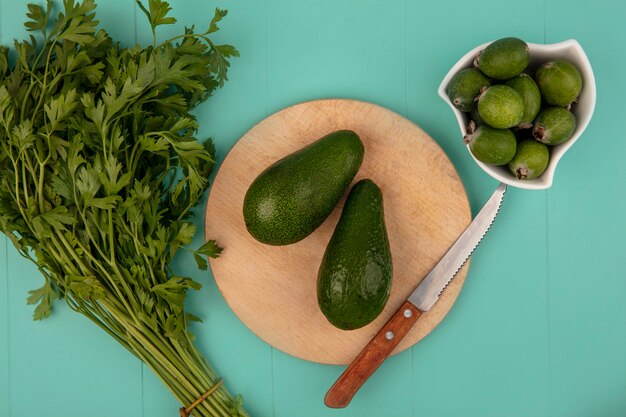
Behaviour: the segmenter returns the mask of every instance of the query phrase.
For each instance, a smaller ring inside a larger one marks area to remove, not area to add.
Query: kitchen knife
[[[332,408],[342,408],[348,405],[352,398],[358,390],[392,352],[416,322],[422,313],[428,311],[436,302],[446,287],[466,261],[489,229],[497,214],[504,197],[506,185],[501,183],[471,223],[437,264],[421,282],[409,297],[359,354],[329,390],[325,398],[325,404]]]

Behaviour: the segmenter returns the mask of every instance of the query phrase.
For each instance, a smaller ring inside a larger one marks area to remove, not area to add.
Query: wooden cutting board
[[[225,299],[237,316],[259,337],[280,350],[305,360],[330,364],[346,364],[350,362],[432,268],[471,221],[470,206],[463,186],[452,164],[437,144],[419,127],[397,114],[374,104],[351,100],[330,99],[301,103],[273,114],[252,128],[234,146],[219,169],[208,198],[205,231],[207,239],[216,239],[225,249],[220,257],[209,262],[217,284]],[[354,181],[371,177],[383,191],[385,215],[393,261],[393,281],[390,299],[382,314],[373,322],[359,330],[343,331],[332,326],[318,309],[316,294],[316,278],[321,259],[341,212],[345,195],[327,220],[312,234],[296,244],[278,247],[259,243],[247,233],[242,214],[244,196],[250,184],[263,170],[274,162],[331,132],[340,129],[351,129],[360,135],[365,147],[364,162]],[[468,268],[466,264],[433,308],[422,317],[397,349],[396,353],[413,345],[437,326],[452,306],[462,287]]]

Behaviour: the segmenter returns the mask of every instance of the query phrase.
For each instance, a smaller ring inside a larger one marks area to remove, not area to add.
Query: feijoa
[[[510,87],[505,85],[493,85],[486,90],[480,97],[478,101],[478,112],[483,121],[490,126],[499,129],[506,129],[518,125],[522,120],[525,111],[523,98],[517,91]]]
[[[486,125],[482,125],[476,129],[474,133],[466,137],[466,141],[468,141],[470,150],[474,157],[480,161],[488,164],[497,165],[504,165],[510,162],[515,155],[517,142],[513,133],[508,129],[496,129]]]
[[[513,77],[521,73],[527,66],[529,62],[529,50],[528,46],[523,40],[513,37],[506,37],[493,42],[486,47],[479,55],[476,60],[476,65],[483,73],[489,77],[500,80],[505,80]]]
[[[532,77],[525,73],[522,73],[508,80],[505,84],[515,90],[522,98],[524,102],[524,112],[519,127],[524,128],[530,128],[534,119],[540,110],[541,100],[540,90]]]
[[[469,112],[469,116],[470,120],[474,121],[476,127],[477,127],[484,124],[484,122],[480,116],[478,110],[477,106],[476,108]]]
[[[481,92],[481,89],[488,87],[490,83],[489,79],[479,70],[475,68],[467,68],[458,72],[451,80],[447,89],[447,93],[454,106],[461,111],[468,112],[475,108],[476,104],[475,100]]]
[[[534,179],[541,175],[547,167],[549,160],[549,152],[548,147],[544,144],[532,139],[524,139],[517,143],[517,149],[515,155],[508,165],[509,171],[519,179]]]
[[[535,79],[540,90],[543,98],[546,103],[553,106],[569,106],[578,96],[582,89],[583,82],[582,77],[578,69],[571,63],[565,60],[554,60],[546,63],[540,66],[535,75]]]
[[[576,118],[570,111],[563,107],[550,107],[541,111],[538,115],[535,121],[532,132],[533,136],[539,141],[548,145],[556,145],[564,142],[572,136],[576,126]]]
[[[468,119],[469,120],[467,125],[466,126],[466,133],[467,135],[471,134],[475,132],[476,128],[484,124],[484,121],[480,118],[477,107],[467,113]]]

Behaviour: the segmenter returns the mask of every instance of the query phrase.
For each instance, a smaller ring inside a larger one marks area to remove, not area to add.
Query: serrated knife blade
[[[423,312],[428,311],[436,302],[445,288],[454,277],[478,245],[491,226],[497,215],[504,198],[507,186],[501,182],[478,214],[437,264],[421,282],[409,297],[359,354],[337,380],[329,390],[325,398],[325,404],[332,408],[342,408],[348,405],[352,398],[363,384],[375,371],[391,353],[417,321]]]
[[[408,298],[410,302],[423,312],[428,311],[436,302],[445,288],[471,255],[491,226],[496,217],[503,200],[507,185],[501,183],[494,192],[471,223],[436,265],[422,281]]]

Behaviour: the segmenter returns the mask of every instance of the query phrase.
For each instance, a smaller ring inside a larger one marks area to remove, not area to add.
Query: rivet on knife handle
[[[405,336],[420,316],[423,313],[407,300],[374,337],[349,366],[330,389],[325,398],[325,404],[332,408],[341,408],[347,406],[355,394],[364,383],[386,359]]]

